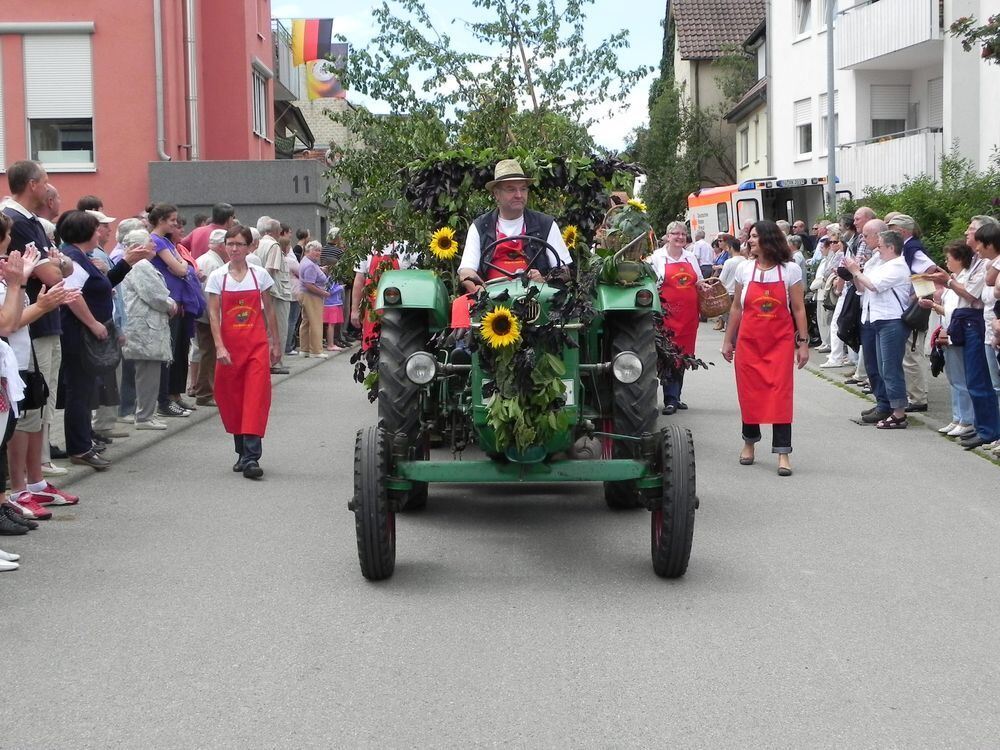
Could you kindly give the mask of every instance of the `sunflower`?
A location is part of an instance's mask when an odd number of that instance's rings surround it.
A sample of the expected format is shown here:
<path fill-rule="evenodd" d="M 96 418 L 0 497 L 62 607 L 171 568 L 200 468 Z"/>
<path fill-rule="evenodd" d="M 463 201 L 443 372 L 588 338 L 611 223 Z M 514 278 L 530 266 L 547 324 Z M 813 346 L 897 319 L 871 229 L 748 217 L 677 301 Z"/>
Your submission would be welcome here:
<path fill-rule="evenodd" d="M 633 198 L 627 201 L 627 205 L 638 210 L 642 212 L 647 212 L 647 207 L 645 203 L 638 199 Z"/>
<path fill-rule="evenodd" d="M 572 248 L 577 244 L 579 231 L 575 225 L 568 225 L 563 231 L 562 238 L 567 248 Z"/>
<path fill-rule="evenodd" d="M 516 343 L 520 338 L 520 324 L 517 317 L 506 307 L 498 306 L 483 317 L 481 322 L 480 333 L 485 342 L 492 348 L 502 348 Z"/>
<path fill-rule="evenodd" d="M 429 248 L 432 254 L 437 258 L 441 260 L 450 260 L 458 253 L 458 244 L 455 240 L 455 232 L 449 227 L 442 227 L 435 232 L 432 236 Z"/>

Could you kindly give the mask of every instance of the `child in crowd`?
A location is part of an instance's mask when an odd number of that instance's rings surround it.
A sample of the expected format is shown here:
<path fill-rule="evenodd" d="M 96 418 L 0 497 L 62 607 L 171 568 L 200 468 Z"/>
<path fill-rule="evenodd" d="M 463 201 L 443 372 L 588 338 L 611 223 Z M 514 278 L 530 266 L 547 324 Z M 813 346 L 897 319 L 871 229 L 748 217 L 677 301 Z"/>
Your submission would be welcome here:
<path fill-rule="evenodd" d="M 323 316 L 323 322 L 326 327 L 326 350 L 336 352 L 344 350 L 336 342 L 341 340 L 341 330 L 344 320 L 343 304 L 344 298 L 344 284 L 333 282 L 330 286 L 328 295 L 324 301 Z"/>

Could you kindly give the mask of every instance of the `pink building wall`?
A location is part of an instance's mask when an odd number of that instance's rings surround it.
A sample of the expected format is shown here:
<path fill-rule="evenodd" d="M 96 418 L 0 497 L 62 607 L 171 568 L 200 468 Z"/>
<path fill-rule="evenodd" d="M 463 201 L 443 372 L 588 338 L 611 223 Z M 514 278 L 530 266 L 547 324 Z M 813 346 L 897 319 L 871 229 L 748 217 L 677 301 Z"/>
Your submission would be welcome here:
<path fill-rule="evenodd" d="M 92 36 L 95 171 L 81 173 L 50 170 L 50 180 L 60 189 L 64 208 L 73 207 L 79 195 L 96 194 L 104 199 L 107 214 L 121 218 L 138 213 L 149 200 L 149 162 L 157 161 L 155 65 L 152 0 L 36 0 L 20 3 L 4 3 L 0 23 L 93 21 L 95 30 Z M 272 66 L 269 0 L 195 0 L 199 15 L 196 24 L 199 77 L 199 128 L 202 160 L 273 159 L 273 103 L 268 103 L 269 141 L 253 134 L 251 75 L 251 61 L 255 55 L 269 70 Z M 165 152 L 173 160 L 189 160 L 189 148 L 184 3 L 180 0 L 162 0 L 165 132 Z M 28 157 L 24 89 L 23 36 L 0 32 L 5 159 L 8 164 Z M 258 24 L 258 12 L 262 12 L 267 23 Z M 6 194 L 6 181 L 0 184 L 0 194 Z"/>

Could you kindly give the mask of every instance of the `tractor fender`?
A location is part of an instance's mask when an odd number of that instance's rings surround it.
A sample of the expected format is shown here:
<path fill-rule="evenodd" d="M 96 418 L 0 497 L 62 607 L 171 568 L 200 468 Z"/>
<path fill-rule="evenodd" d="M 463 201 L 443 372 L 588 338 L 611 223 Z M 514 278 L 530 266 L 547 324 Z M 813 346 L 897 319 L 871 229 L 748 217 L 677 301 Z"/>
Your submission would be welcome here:
<path fill-rule="evenodd" d="M 642 283 L 630 286 L 626 286 L 598 283 L 597 288 L 597 298 L 595 302 L 595 307 L 599 312 L 628 310 L 633 310 L 637 311 L 647 309 L 657 312 L 663 312 L 655 280 L 649 279 Z M 636 293 L 641 290 L 649 290 L 653 296 L 652 306 L 647 308 L 639 307 L 636 302 Z"/>
<path fill-rule="evenodd" d="M 375 309 L 380 312 L 388 307 L 399 309 L 417 309 L 428 310 L 430 328 L 439 330 L 448 326 L 450 318 L 450 301 L 448 292 L 444 284 L 434 272 L 429 270 L 390 270 L 383 273 L 380 279 L 377 292 Z M 385 303 L 384 292 L 388 288 L 399 289 L 400 303 L 391 305 Z"/>

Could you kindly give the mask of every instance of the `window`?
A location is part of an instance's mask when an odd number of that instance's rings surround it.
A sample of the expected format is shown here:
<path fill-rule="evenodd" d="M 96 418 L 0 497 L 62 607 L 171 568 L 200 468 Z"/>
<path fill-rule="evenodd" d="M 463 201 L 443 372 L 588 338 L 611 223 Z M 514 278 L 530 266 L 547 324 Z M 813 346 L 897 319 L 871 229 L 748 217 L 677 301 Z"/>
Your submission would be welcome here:
<path fill-rule="evenodd" d="M 801 35 L 808 34 L 810 30 L 811 0 L 796 0 L 796 34 Z"/>
<path fill-rule="evenodd" d="M 907 118 L 909 110 L 909 85 L 871 85 L 871 133 L 873 138 L 899 133 L 907 130 Z"/>
<path fill-rule="evenodd" d="M 30 157 L 42 162 L 48 169 L 67 171 L 94 169 L 95 149 L 93 127 L 93 85 L 91 39 L 90 35 L 25 35 L 23 44 L 24 58 L 26 108 Z"/>
<path fill-rule="evenodd" d="M 822 93 L 819 97 L 820 131 L 820 142 L 818 145 L 818 151 L 825 154 L 827 150 L 828 134 L 828 117 L 827 106 L 828 98 L 826 93 Z M 833 134 L 835 144 L 839 142 L 839 92 L 834 91 L 834 130 Z"/>
<path fill-rule="evenodd" d="M 812 138 L 811 99 L 804 99 L 794 102 L 795 143 L 796 145 L 796 152 L 798 156 L 806 156 L 811 155 L 813 148 Z"/>
<path fill-rule="evenodd" d="M 756 199 L 742 199 L 737 202 L 737 207 L 738 225 L 742 228 L 748 221 L 755 223 L 760 220 L 759 205 Z"/>
<path fill-rule="evenodd" d="M 252 73 L 253 99 L 253 132 L 258 135 L 264 138 L 268 138 L 267 125 L 267 79 L 259 72 L 253 69 Z"/>
<path fill-rule="evenodd" d="M 730 232 L 731 230 L 729 215 L 729 207 L 727 203 L 717 203 L 717 225 L 720 232 Z"/>
<path fill-rule="evenodd" d="M 749 165 L 749 128 L 748 127 L 739 131 L 738 147 L 739 151 L 738 155 L 739 159 L 739 163 L 741 167 L 745 167 Z"/>
<path fill-rule="evenodd" d="M 928 81 L 928 117 L 927 126 L 933 128 L 939 128 L 943 127 L 943 78 L 937 78 Z"/>

